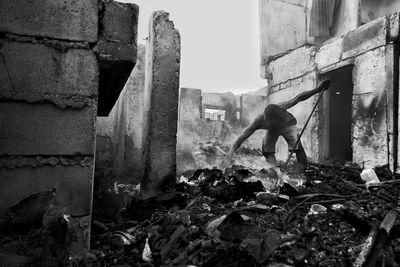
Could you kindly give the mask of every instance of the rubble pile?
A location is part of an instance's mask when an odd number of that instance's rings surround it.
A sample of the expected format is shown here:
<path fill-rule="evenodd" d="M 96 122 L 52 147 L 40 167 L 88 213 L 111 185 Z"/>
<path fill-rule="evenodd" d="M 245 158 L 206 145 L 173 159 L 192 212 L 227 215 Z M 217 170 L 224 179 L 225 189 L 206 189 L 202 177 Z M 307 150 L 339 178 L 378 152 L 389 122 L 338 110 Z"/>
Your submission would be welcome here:
<path fill-rule="evenodd" d="M 54 192 L 46 192 L 29 197 L 11 209 L 9 215 L 2 223 L 3 230 L 0 239 L 0 260 L 8 264 L 43 266 L 43 256 L 55 262 L 77 266 L 400 266 L 400 220 L 398 215 L 400 184 L 385 167 L 374 169 L 381 182 L 368 185 L 360 177 L 361 167 L 349 165 L 344 166 L 310 164 L 304 174 L 290 173 L 278 168 L 256 170 L 236 165 L 225 169 L 202 169 L 187 171 L 181 176 L 175 188 L 148 199 L 140 199 L 139 186 L 110 183 L 110 194 L 97 197 L 95 202 L 106 196 L 100 206 L 97 202 L 93 213 L 91 247 L 84 257 L 73 259 L 65 248 L 74 240 L 72 225 L 68 224 L 68 216 L 61 216 L 59 225 L 50 229 L 43 223 L 47 213 L 45 206 L 51 203 Z M 107 209 L 107 204 L 114 205 L 118 201 L 118 209 Z M 45 246 L 45 240 L 49 239 L 53 242 L 50 248 Z"/>
<path fill-rule="evenodd" d="M 115 221 L 101 221 L 98 217 L 93 226 L 92 249 L 92 264 L 100 266 L 107 264 L 119 266 L 352 266 L 359 258 L 371 233 L 390 211 L 396 210 L 398 204 L 400 183 L 392 178 L 389 172 L 376 170 L 382 183 L 367 189 L 360 177 L 361 168 L 349 166 L 336 166 L 310 165 L 304 175 L 290 175 L 278 169 L 261 170 L 261 171 L 234 166 L 223 171 L 218 169 L 202 169 L 185 172 L 175 190 L 146 200 L 132 199 L 128 208 L 123 210 L 123 220 Z M 400 266 L 400 220 L 395 217 L 390 233 L 378 255 L 376 261 L 379 266 Z"/>

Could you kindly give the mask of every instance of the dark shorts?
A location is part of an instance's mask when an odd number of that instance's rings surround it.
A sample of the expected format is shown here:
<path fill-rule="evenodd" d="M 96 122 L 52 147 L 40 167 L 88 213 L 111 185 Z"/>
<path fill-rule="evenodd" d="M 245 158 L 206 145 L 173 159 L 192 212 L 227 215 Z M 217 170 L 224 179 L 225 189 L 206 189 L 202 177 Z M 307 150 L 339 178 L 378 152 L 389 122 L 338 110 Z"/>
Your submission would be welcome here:
<path fill-rule="evenodd" d="M 286 141 L 288 145 L 289 151 L 299 151 L 303 150 L 303 148 L 300 140 L 295 148 L 295 146 L 298 138 L 298 133 L 297 126 L 293 125 L 277 131 L 267 130 L 267 131 L 263 140 L 262 147 L 262 153 L 275 153 L 275 149 L 276 143 L 280 135 L 281 136 L 286 140 Z"/>

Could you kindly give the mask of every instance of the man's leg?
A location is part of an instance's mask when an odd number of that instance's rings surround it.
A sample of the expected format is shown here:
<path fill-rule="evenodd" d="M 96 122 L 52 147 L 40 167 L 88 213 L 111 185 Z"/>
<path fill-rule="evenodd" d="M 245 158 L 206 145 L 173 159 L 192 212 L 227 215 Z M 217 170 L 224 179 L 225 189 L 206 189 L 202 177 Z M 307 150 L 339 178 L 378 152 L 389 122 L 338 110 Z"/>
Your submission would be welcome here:
<path fill-rule="evenodd" d="M 281 134 L 285 139 L 288 144 L 289 152 L 295 152 L 297 161 L 303 168 L 305 168 L 307 164 L 307 157 L 302 145 L 301 140 L 298 141 L 299 136 L 297 132 L 297 128 L 296 126 L 292 126 L 283 130 Z M 297 147 L 296 145 L 297 142 Z"/>
<path fill-rule="evenodd" d="M 275 145 L 278 139 L 279 135 L 275 133 L 272 131 L 267 131 L 263 140 L 262 147 L 262 153 L 268 163 L 274 167 L 276 166 L 275 149 Z"/>

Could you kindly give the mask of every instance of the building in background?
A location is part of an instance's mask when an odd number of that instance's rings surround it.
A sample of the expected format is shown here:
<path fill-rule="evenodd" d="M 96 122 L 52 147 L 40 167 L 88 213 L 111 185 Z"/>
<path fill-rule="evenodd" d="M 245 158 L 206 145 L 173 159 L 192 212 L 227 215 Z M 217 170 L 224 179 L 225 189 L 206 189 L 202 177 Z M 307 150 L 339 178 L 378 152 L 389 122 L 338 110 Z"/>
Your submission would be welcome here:
<path fill-rule="evenodd" d="M 400 9 L 400 2 L 395 0 L 357 0 L 351 1 L 335 0 L 259 0 L 261 59 L 261 77 L 267 79 L 269 85 L 266 93 L 270 102 L 278 102 L 287 100 L 301 92 L 313 89 L 323 80 L 330 79 L 332 83 L 330 90 L 326 91 L 310 123 L 303 136 L 303 141 L 307 153 L 313 161 L 354 161 L 359 164 L 373 166 L 389 164 L 392 169 L 398 170 L 398 130 L 399 118 L 398 114 L 399 66 L 399 15 L 395 12 Z M 303 126 L 316 101 L 317 96 L 298 105 L 290 110 L 297 118 L 299 127 Z M 278 141 L 278 157 L 283 160 L 287 155 L 287 148 L 284 142 Z"/>

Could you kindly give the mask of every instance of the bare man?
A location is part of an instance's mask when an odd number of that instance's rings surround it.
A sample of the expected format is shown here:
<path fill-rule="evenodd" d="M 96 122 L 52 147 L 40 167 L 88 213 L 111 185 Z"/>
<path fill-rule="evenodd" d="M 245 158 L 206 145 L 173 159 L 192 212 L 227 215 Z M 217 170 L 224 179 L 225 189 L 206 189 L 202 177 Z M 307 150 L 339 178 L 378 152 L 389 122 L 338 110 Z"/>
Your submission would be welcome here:
<path fill-rule="evenodd" d="M 294 151 L 296 154 L 297 162 L 304 168 L 307 163 L 307 157 L 300 141 L 300 139 L 296 147 L 296 145 L 298 138 L 298 131 L 296 126 L 297 122 L 296 118 L 286 110 L 318 93 L 329 88 L 330 81 L 324 81 L 320 86 L 310 91 L 304 92 L 290 100 L 279 104 L 271 104 L 267 105 L 263 113 L 259 114 L 256 118 L 244 131 L 236 140 L 227 154 L 228 157 L 232 157 L 235 152 L 245 140 L 251 136 L 256 130 L 263 129 L 267 131 L 262 144 L 262 153 L 269 164 L 276 166 L 275 150 L 275 146 L 279 136 L 282 136 L 286 141 L 288 143 L 289 151 Z"/>

